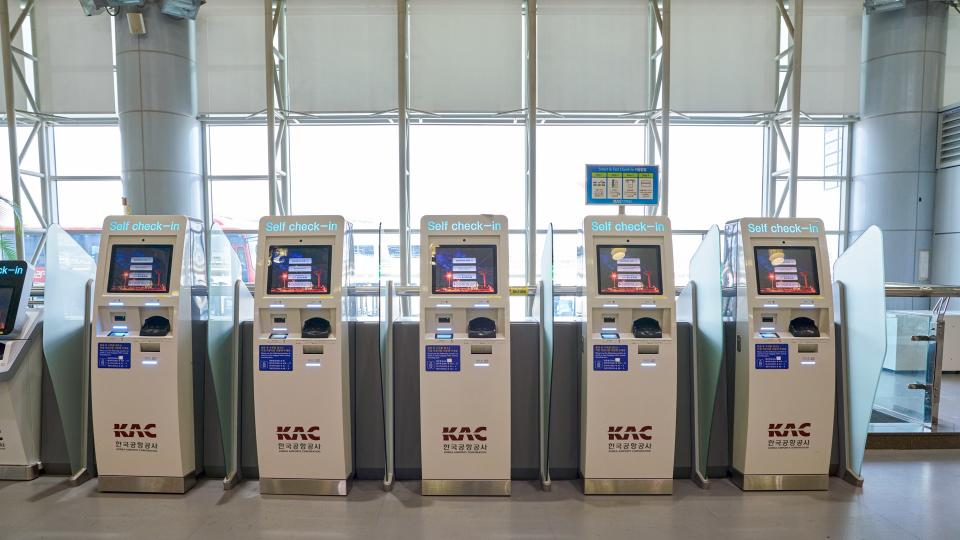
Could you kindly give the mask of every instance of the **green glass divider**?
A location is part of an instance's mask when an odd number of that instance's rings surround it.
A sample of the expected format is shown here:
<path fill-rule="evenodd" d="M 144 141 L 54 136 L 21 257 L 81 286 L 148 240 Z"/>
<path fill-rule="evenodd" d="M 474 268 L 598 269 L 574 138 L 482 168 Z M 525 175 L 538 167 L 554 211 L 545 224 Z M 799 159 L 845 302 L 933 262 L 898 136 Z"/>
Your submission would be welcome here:
<path fill-rule="evenodd" d="M 554 231 L 552 224 L 549 224 L 546 234 L 541 263 L 541 280 L 538 284 L 536 303 L 539 307 L 540 333 L 540 474 L 542 488 L 548 491 L 551 487 L 551 481 L 549 465 L 549 453 L 553 364 L 554 350 L 554 277 L 555 272 L 553 251 Z"/>
<path fill-rule="evenodd" d="M 79 482 L 88 466 L 86 419 L 89 410 L 86 403 L 86 386 L 88 350 L 85 333 L 89 320 L 86 293 L 88 281 L 95 279 L 96 262 L 66 231 L 57 225 L 51 225 L 47 231 L 44 317 L 47 322 L 43 330 L 43 349 L 61 421 L 73 478 Z"/>
<path fill-rule="evenodd" d="M 841 342 L 844 388 L 843 410 L 846 442 L 844 479 L 855 485 L 862 485 L 861 473 L 871 415 L 887 346 L 886 333 L 886 308 L 883 237 L 879 228 L 871 225 L 834 263 L 834 278 L 835 318 L 841 325 Z"/>
<path fill-rule="evenodd" d="M 242 266 L 230 238 L 215 224 L 209 231 L 208 296 L 209 316 L 207 330 L 208 359 L 215 393 L 225 470 L 224 489 L 231 489 L 239 480 L 239 458 L 240 432 L 239 421 L 240 379 L 240 322 L 253 319 L 253 299 L 242 278 Z M 241 238 L 238 242 L 246 242 Z"/>
<path fill-rule="evenodd" d="M 693 479 L 703 487 L 708 487 L 707 464 L 718 382 L 723 358 L 722 282 L 721 233 L 717 226 L 712 226 L 704 236 L 700 245 L 691 259 L 689 267 L 690 283 L 681 296 L 680 304 L 687 307 L 687 319 L 691 322 L 693 335 L 692 343 L 694 363 L 691 372 L 693 379 L 693 396 L 694 460 Z"/>

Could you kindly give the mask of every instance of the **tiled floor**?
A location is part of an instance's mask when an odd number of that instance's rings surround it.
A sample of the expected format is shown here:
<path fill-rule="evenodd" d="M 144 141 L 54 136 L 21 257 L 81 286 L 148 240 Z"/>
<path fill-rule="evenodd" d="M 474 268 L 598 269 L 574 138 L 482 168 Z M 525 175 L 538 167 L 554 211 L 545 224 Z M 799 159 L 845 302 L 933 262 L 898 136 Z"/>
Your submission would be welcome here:
<path fill-rule="evenodd" d="M 677 481 L 673 497 L 583 497 L 574 483 L 557 482 L 552 492 L 542 493 L 531 483 L 515 482 L 513 498 L 424 498 L 416 494 L 418 483 L 402 483 L 389 493 L 384 493 L 376 482 L 358 482 L 347 499 L 296 497 L 260 497 L 256 482 L 246 482 L 232 492 L 223 492 L 219 480 L 205 480 L 185 496 L 98 494 L 94 482 L 70 489 L 61 477 L 44 477 L 28 483 L 0 482 L 0 539 L 57 539 L 118 538 L 175 540 L 180 539 L 418 538 L 453 540 L 476 538 L 647 538 L 862 539 L 960 538 L 960 523 L 955 514 L 960 493 L 960 451 L 870 451 L 864 468 L 865 486 L 858 490 L 834 478 L 829 492 L 743 493 L 725 480 L 715 481 L 712 490 L 701 490 L 688 481 Z"/>

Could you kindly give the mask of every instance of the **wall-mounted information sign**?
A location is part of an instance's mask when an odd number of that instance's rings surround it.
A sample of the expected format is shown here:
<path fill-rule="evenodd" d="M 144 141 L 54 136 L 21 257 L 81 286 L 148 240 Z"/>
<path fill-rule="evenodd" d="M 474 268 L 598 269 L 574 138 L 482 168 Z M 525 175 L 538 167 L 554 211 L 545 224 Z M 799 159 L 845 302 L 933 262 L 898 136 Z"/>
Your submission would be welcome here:
<path fill-rule="evenodd" d="M 659 165 L 586 165 L 586 204 L 591 205 L 611 204 L 616 205 L 657 205 L 659 200 Z"/>

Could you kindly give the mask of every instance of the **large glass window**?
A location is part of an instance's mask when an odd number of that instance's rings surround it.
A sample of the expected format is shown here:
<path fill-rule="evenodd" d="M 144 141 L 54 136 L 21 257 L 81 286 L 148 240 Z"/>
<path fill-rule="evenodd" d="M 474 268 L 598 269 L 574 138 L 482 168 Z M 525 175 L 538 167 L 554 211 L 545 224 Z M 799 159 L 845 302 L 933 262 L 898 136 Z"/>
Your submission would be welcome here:
<path fill-rule="evenodd" d="M 538 228 L 543 229 L 552 223 L 556 229 L 580 229 L 585 215 L 598 215 L 617 214 L 618 206 L 586 206 L 585 168 L 587 164 L 607 164 L 630 165 L 646 163 L 645 154 L 645 127 L 641 125 L 613 125 L 601 126 L 555 125 L 538 127 L 537 132 L 537 214 Z"/>
<path fill-rule="evenodd" d="M 422 215 L 435 214 L 506 214 L 511 229 L 523 229 L 525 214 L 525 129 L 518 125 L 415 125 L 410 127 L 410 204 L 411 226 L 417 228 Z"/>
<path fill-rule="evenodd" d="M 294 214 L 341 214 L 357 228 L 376 229 L 381 222 L 386 229 L 399 227 L 398 130 L 396 125 L 303 125 L 290 128 L 291 181 L 292 209 Z"/>
<path fill-rule="evenodd" d="M 674 230 L 704 230 L 715 224 L 721 226 L 728 220 L 761 215 L 763 166 L 763 126 L 733 126 L 677 125 L 670 127 L 669 215 Z M 678 259 L 677 264 L 688 263 Z"/>

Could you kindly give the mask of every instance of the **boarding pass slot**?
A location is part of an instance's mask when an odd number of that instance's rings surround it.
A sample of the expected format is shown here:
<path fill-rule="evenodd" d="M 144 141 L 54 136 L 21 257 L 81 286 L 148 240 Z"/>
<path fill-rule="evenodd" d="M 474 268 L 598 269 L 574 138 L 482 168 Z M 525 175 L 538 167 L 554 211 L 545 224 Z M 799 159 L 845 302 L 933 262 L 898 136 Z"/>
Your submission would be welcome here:
<path fill-rule="evenodd" d="M 490 345 L 472 345 L 470 350 L 471 354 L 480 355 L 489 355 L 493 354 L 493 347 Z"/>
<path fill-rule="evenodd" d="M 806 344 L 802 343 L 798 345 L 798 353 L 818 353 L 818 344 Z"/>
<path fill-rule="evenodd" d="M 139 347 L 140 347 L 140 352 L 147 353 L 160 353 L 160 343 L 141 343 Z"/>
<path fill-rule="evenodd" d="M 324 354 L 324 349 L 323 345 L 303 345 L 303 353 L 306 355 L 320 355 Z"/>
<path fill-rule="evenodd" d="M 659 354 L 659 345 L 655 344 L 639 344 L 638 347 L 638 354 L 643 355 L 655 355 Z"/>

